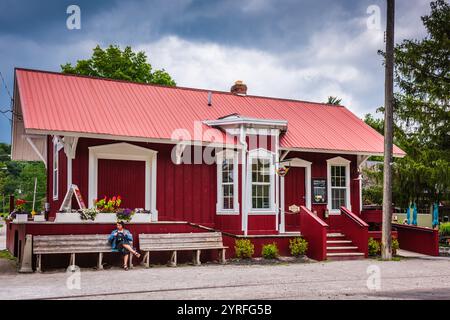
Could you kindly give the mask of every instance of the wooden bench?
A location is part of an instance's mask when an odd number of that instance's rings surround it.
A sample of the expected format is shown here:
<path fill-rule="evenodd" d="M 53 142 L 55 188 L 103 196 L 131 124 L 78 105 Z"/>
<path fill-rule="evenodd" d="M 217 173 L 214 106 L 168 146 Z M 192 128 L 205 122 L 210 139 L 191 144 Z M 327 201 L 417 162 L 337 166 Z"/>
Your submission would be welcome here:
<path fill-rule="evenodd" d="M 227 247 L 223 246 L 222 235 L 220 232 L 203 232 L 199 233 L 183 233 L 161 234 L 139 234 L 139 247 L 142 252 L 145 252 L 144 261 L 146 267 L 149 268 L 150 251 L 172 251 L 170 262 L 170 266 L 176 266 L 177 262 L 177 251 L 193 251 L 193 261 L 194 265 L 201 265 L 200 256 L 202 250 L 219 250 L 219 255 L 220 263 L 225 263 L 225 254 Z"/>
<path fill-rule="evenodd" d="M 111 245 L 108 241 L 109 234 L 97 234 L 95 235 L 57 235 L 33 236 L 33 254 L 37 254 L 36 267 L 36 271 L 41 272 L 42 259 L 42 255 L 47 254 L 70 254 L 70 264 L 73 272 L 75 265 L 75 254 L 92 253 L 98 253 L 98 262 L 97 266 L 99 270 L 103 269 L 102 261 L 104 253 L 112 252 Z M 129 265 L 131 269 L 133 267 L 132 260 L 133 256 L 130 252 L 129 259 Z"/>

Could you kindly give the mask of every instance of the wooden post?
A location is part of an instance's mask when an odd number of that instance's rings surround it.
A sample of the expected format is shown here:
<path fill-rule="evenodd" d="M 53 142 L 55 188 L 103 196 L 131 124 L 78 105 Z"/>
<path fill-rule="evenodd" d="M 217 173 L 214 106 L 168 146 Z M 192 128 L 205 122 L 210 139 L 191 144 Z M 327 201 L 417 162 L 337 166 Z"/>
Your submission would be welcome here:
<path fill-rule="evenodd" d="M 194 258 L 193 256 L 193 261 L 194 265 L 198 266 L 201 265 L 200 254 L 201 256 L 201 250 L 196 250 L 193 252 Z"/>
<path fill-rule="evenodd" d="M 226 249 L 221 249 L 219 250 L 220 258 L 220 264 L 225 264 L 226 262 L 226 257 L 225 252 L 226 254 Z"/>
<path fill-rule="evenodd" d="M 146 268 L 149 268 L 150 267 L 149 260 L 150 253 L 149 251 L 145 253 L 144 260 Z"/>
<path fill-rule="evenodd" d="M 385 95 L 384 136 L 384 175 L 383 198 L 382 242 L 381 248 L 382 259 L 388 260 L 392 258 L 392 241 L 391 237 L 392 221 L 392 172 L 393 150 L 393 84 L 394 62 L 394 29 L 395 7 L 395 0 L 387 0 L 387 13 L 386 36 L 385 78 Z"/>
<path fill-rule="evenodd" d="M 103 270 L 102 260 L 103 258 L 103 254 L 104 253 L 100 252 L 98 258 L 98 270 Z"/>
<path fill-rule="evenodd" d="M 70 260 L 71 271 L 74 272 L 75 272 L 75 253 L 71 253 Z"/>
<path fill-rule="evenodd" d="M 37 256 L 36 271 L 39 273 L 43 272 L 42 271 L 41 267 L 42 261 L 42 256 L 43 255 L 39 254 Z"/>
<path fill-rule="evenodd" d="M 134 266 L 133 265 L 132 258 L 133 260 L 133 255 L 130 251 L 129 256 L 129 267 L 131 270 Z"/>
<path fill-rule="evenodd" d="M 177 263 L 177 251 L 173 251 L 171 256 L 170 265 L 172 267 L 176 267 Z"/>
<path fill-rule="evenodd" d="M 27 234 L 25 239 L 25 243 L 23 248 L 22 255 L 20 260 L 20 264 L 19 273 L 31 273 L 33 272 L 32 265 L 32 235 L 28 234 Z M 39 267 L 40 269 L 40 264 Z"/>

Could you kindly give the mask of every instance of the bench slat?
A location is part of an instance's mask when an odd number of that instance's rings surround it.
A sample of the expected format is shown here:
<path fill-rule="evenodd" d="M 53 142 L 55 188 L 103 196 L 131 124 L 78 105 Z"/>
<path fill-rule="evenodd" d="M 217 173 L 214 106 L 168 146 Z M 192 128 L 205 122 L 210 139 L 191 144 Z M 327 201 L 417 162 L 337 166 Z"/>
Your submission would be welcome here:
<path fill-rule="evenodd" d="M 139 234 L 139 239 L 153 239 L 172 238 L 180 238 L 201 237 L 221 237 L 221 233 L 215 232 L 201 232 L 197 233 L 175 233 L 155 234 Z"/>
<path fill-rule="evenodd" d="M 175 248 L 142 248 L 141 251 L 185 251 L 205 250 L 215 250 L 226 249 L 229 247 L 222 246 L 218 246 L 216 247 L 207 247 L 201 248 L 195 247 Z"/>
<path fill-rule="evenodd" d="M 173 243 L 181 243 L 179 244 L 186 243 L 205 243 L 218 242 L 222 242 L 222 239 L 216 238 L 211 238 L 203 239 L 195 238 L 193 239 L 172 239 L 168 240 L 166 239 L 162 240 L 158 240 L 140 239 L 139 243 L 152 243 L 156 244 Z"/>

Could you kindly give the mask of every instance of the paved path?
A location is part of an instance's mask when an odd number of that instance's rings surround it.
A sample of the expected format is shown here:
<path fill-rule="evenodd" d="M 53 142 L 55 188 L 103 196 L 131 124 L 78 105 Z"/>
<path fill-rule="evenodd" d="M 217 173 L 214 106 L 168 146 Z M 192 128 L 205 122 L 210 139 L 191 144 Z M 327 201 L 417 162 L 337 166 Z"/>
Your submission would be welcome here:
<path fill-rule="evenodd" d="M 382 262 L 377 260 L 363 260 L 300 264 L 253 266 L 222 265 L 182 266 L 176 268 L 162 267 L 148 269 L 138 268 L 128 271 L 114 269 L 102 271 L 82 270 L 80 274 L 80 289 L 67 289 L 67 281 L 76 287 L 78 274 L 67 274 L 63 272 L 57 272 L 38 274 L 22 274 L 10 275 L 0 274 L 0 299 L 34 299 L 38 298 L 53 299 L 207 299 L 383 299 L 450 299 L 450 260 L 434 259 L 406 259 L 399 261 Z M 380 271 L 380 290 L 369 290 L 367 286 L 368 267 Z"/>

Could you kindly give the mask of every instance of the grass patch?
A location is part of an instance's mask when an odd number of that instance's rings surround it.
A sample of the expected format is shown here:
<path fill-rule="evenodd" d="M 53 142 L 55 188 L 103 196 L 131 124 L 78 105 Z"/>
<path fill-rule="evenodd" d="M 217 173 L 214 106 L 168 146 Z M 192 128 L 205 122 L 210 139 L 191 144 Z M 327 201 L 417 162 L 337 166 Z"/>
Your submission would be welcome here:
<path fill-rule="evenodd" d="M 394 256 L 389 260 L 385 260 L 380 257 L 382 256 L 377 256 L 377 259 L 375 260 L 382 261 L 400 261 L 405 259 L 404 257 L 398 256 Z"/>
<path fill-rule="evenodd" d="M 0 259 L 5 259 L 14 261 L 17 259 L 7 250 L 0 250 Z"/>

